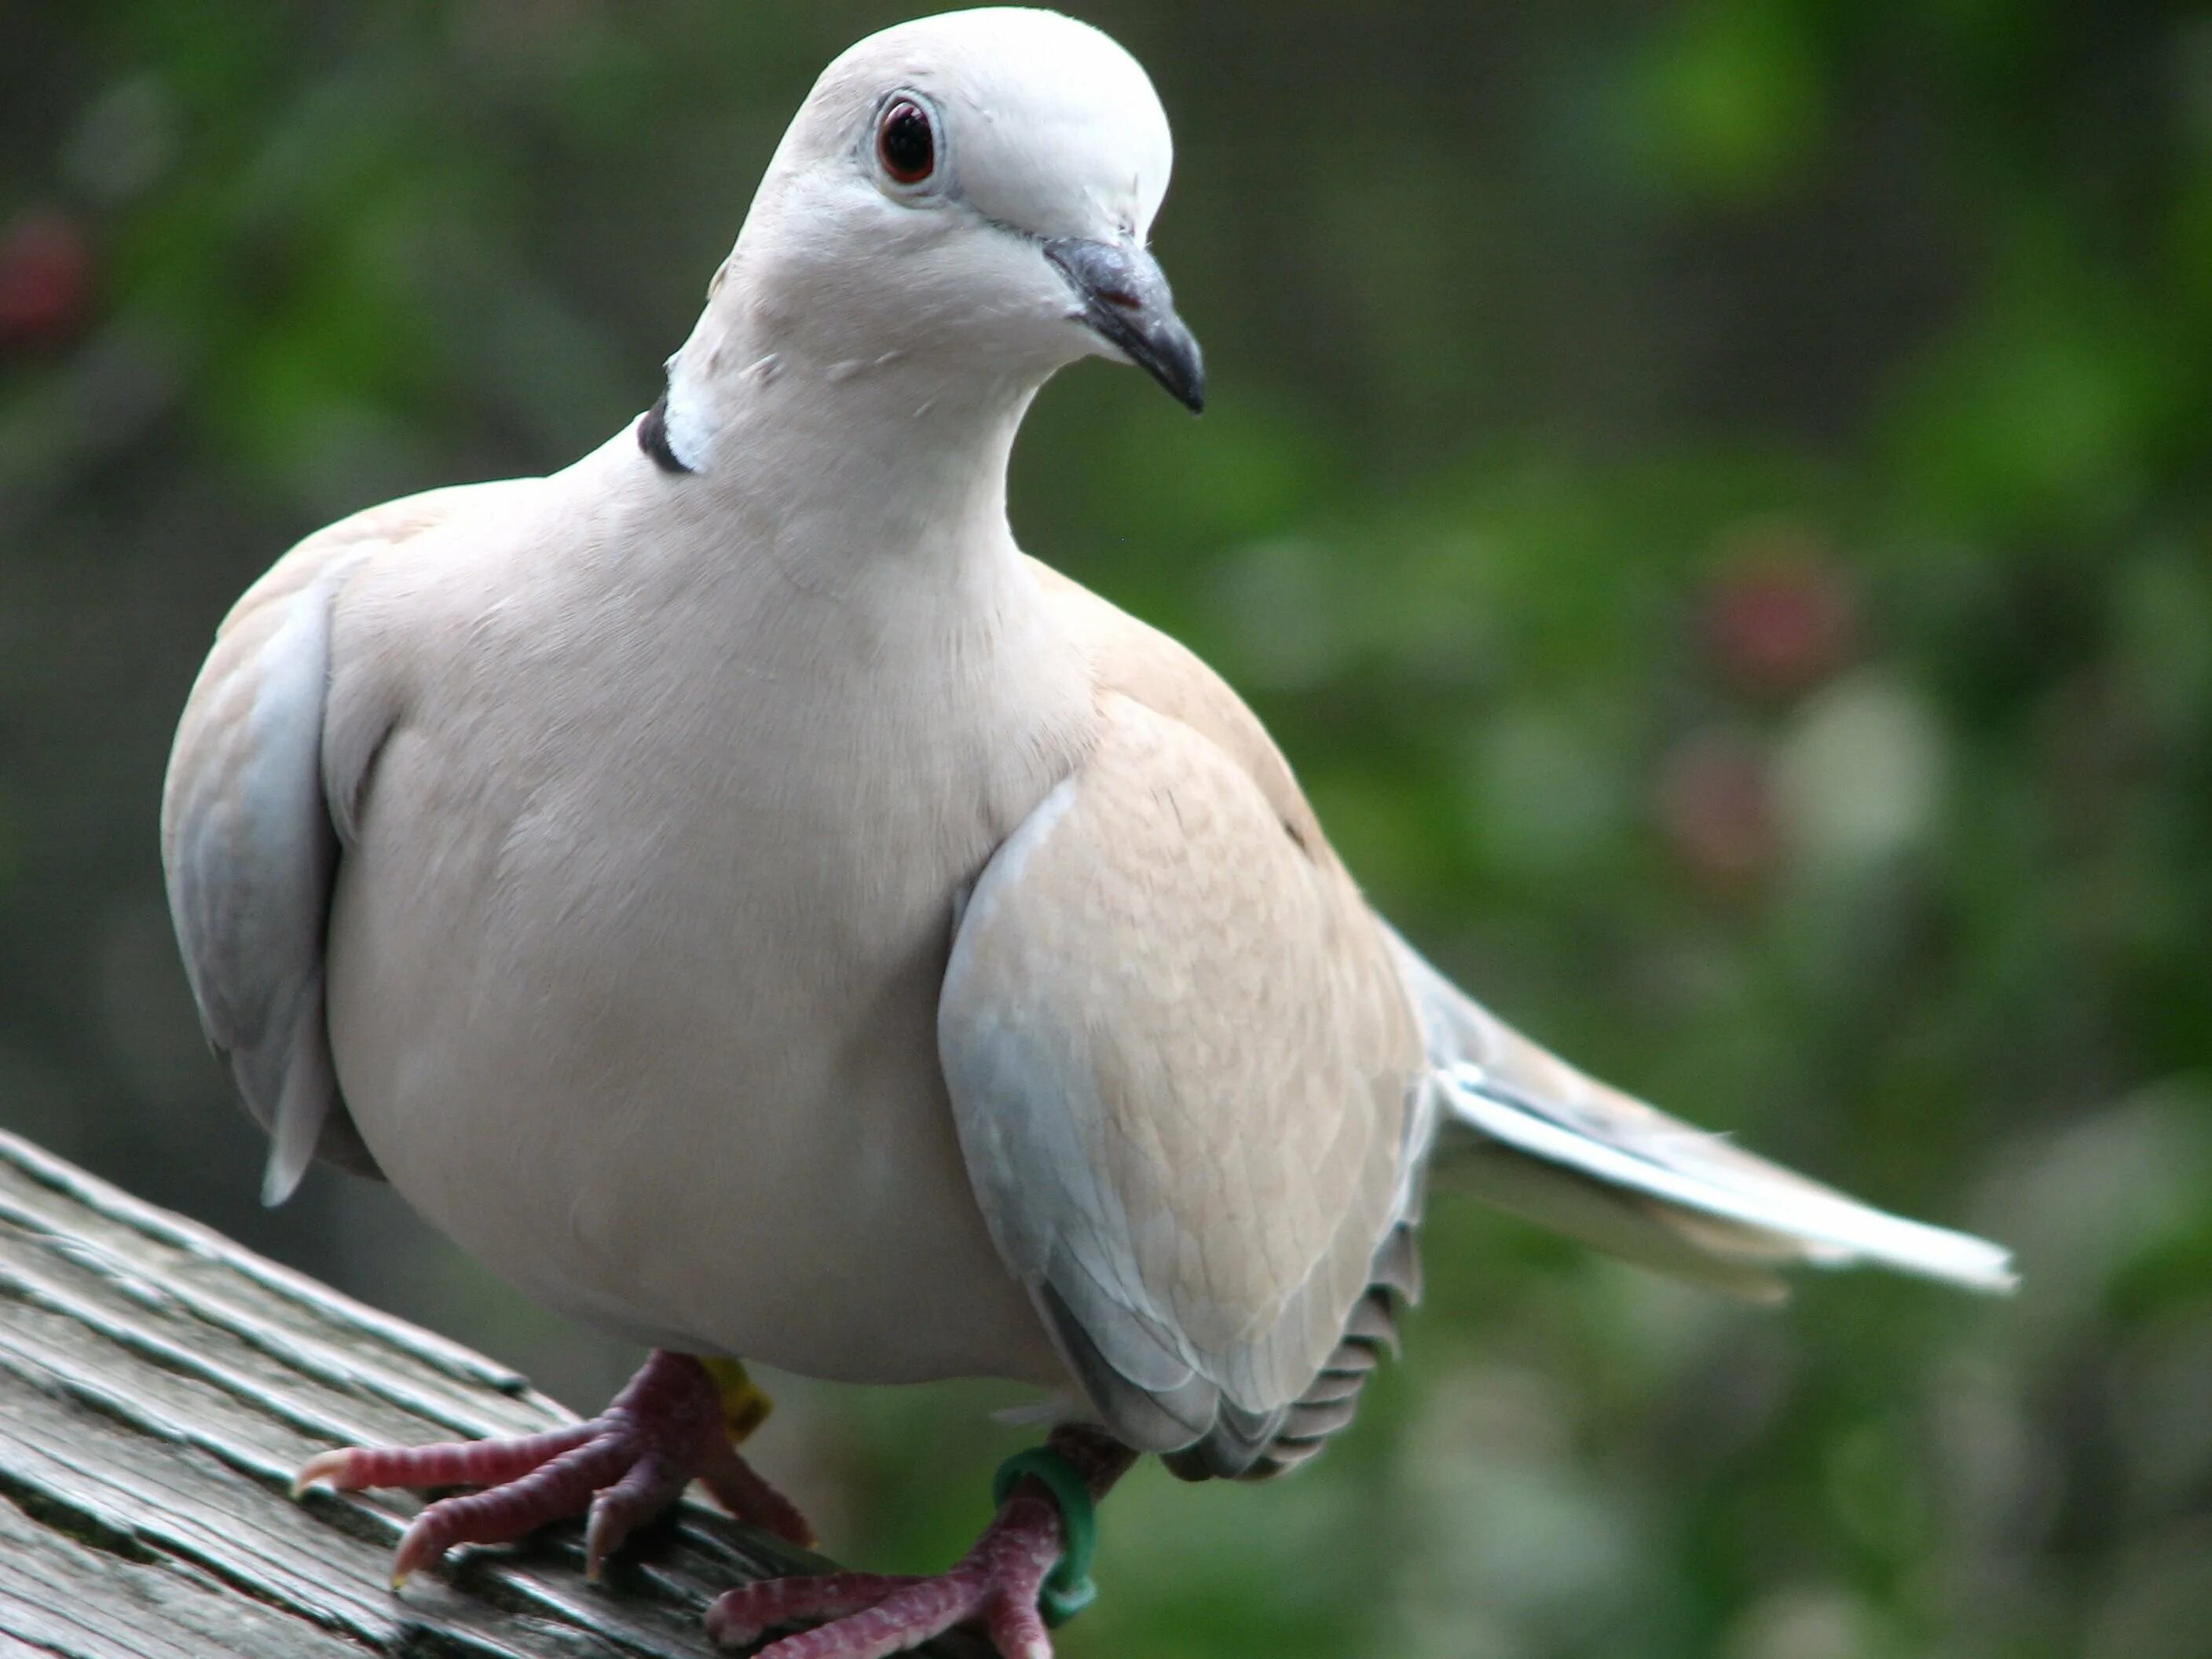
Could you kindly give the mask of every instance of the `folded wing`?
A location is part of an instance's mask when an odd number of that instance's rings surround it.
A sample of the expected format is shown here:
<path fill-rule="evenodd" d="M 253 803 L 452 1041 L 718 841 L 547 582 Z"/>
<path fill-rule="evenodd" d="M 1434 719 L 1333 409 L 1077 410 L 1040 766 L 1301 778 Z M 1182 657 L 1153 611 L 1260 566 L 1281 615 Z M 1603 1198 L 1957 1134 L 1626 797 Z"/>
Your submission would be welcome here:
<path fill-rule="evenodd" d="M 1333 858 L 1303 847 L 1247 771 L 1185 722 L 1111 691 L 1102 697 L 1099 745 L 996 853 L 977 883 L 957 930 L 940 1006 L 939 1044 L 964 1152 L 993 1236 L 1112 1430 L 1144 1450 L 1182 1454 L 1186 1473 L 1243 1474 L 1262 1461 L 1340 1345 L 1412 1201 L 1410 1116 L 1423 1067 L 1422 1045 L 1385 937 Z"/>
<path fill-rule="evenodd" d="M 246 1106 L 272 1138 L 262 1195 L 270 1204 L 289 1196 L 317 1155 L 364 1174 L 377 1169 L 344 1109 L 330 1057 L 324 1010 L 324 944 L 331 889 L 341 848 L 339 828 L 361 780 L 328 776 L 324 750 L 333 611 L 350 574 L 380 551 L 443 522 L 478 486 L 435 491 L 364 511 L 314 534 L 287 554 L 243 596 L 224 622 L 189 700 L 172 752 L 162 807 L 162 854 L 172 914 L 204 1030 L 228 1066 Z"/>

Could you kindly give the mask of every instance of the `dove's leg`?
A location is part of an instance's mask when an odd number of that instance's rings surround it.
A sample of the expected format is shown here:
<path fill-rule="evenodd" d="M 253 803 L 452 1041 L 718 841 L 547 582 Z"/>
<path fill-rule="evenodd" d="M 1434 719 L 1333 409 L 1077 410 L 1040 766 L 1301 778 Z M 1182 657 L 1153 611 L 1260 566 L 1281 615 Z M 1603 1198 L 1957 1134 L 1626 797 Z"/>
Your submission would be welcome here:
<path fill-rule="evenodd" d="M 602 1562 L 635 1527 L 668 1506 L 696 1477 L 739 1519 L 801 1545 L 812 1544 L 811 1529 L 793 1505 L 747 1466 L 734 1449 L 766 1415 L 768 1402 L 733 1361 L 713 1362 L 659 1349 L 602 1413 L 587 1421 L 529 1437 L 402 1449 L 349 1448 L 319 1454 L 300 1470 L 295 1491 L 324 1480 L 341 1489 L 471 1486 L 483 1490 L 434 1502 L 422 1511 L 402 1538 L 393 1565 L 394 1585 L 455 1545 L 509 1542 L 549 1522 L 587 1511 L 587 1576 L 596 1579 Z"/>
<path fill-rule="evenodd" d="M 1050 1659 L 1051 1645 L 1038 1606 L 1041 1586 L 1066 1547 L 1061 1511 L 1044 1486 L 1032 1477 L 1015 1484 L 992 1523 L 967 1556 L 946 1573 L 928 1578 L 845 1573 L 763 1581 L 726 1593 L 708 1611 L 708 1632 L 720 1644 L 742 1646 L 779 1625 L 814 1625 L 762 1650 L 756 1659 L 878 1659 L 910 1649 L 961 1622 L 977 1621 L 1004 1659 Z M 1094 1500 L 1103 1496 L 1134 1460 L 1134 1453 L 1096 1430 L 1066 1426 L 1052 1435 L 1049 1447 L 1073 1467 Z"/>

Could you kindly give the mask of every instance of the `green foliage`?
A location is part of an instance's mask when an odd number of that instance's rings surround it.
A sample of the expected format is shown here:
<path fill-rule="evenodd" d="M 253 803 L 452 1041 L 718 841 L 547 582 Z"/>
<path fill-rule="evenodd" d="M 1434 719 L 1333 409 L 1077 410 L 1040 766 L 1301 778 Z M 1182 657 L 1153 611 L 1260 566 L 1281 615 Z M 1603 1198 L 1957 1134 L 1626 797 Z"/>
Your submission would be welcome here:
<path fill-rule="evenodd" d="M 1028 546 L 1194 645 L 1252 696 L 1376 900 L 1499 1012 L 1617 1081 L 1885 1204 L 1990 1232 L 2021 1249 L 2028 1287 L 2004 1307 L 1877 1280 L 1811 1284 L 1785 1312 L 1740 1311 L 1438 1197 L 1427 1232 L 1429 1304 L 1357 1430 L 1309 1473 L 1270 1490 L 1188 1489 L 1147 1470 L 1104 1509 L 1100 1604 L 1063 1638 L 1082 1653 L 2122 1659 L 2201 1650 L 2212 1604 L 2212 31 L 2189 5 L 1796 0 L 1465 7 L 1103 0 L 1090 12 L 1147 59 L 1177 123 L 1182 170 L 1156 240 L 1212 362 L 1218 405 L 1193 424 L 1135 376 L 1081 368 L 1042 398 L 1017 461 L 1015 522 Z M 257 1151 L 198 1047 L 161 913 L 152 823 L 167 735 L 215 619 L 287 542 L 338 512 L 414 487 L 556 466 L 647 405 L 784 120 L 821 61 L 894 13 L 882 3 L 138 4 L 16 9 L 0 100 L 0 1116 L 125 1182 L 531 1366 L 592 1407 L 624 1359 L 521 1308 L 374 1194 L 326 1176 L 276 1218 L 250 1208 Z M 945 1559 L 981 1519 L 988 1468 L 1018 1438 L 965 1389 L 862 1395 L 793 1387 L 763 1445 L 851 1558 L 912 1568 Z"/>

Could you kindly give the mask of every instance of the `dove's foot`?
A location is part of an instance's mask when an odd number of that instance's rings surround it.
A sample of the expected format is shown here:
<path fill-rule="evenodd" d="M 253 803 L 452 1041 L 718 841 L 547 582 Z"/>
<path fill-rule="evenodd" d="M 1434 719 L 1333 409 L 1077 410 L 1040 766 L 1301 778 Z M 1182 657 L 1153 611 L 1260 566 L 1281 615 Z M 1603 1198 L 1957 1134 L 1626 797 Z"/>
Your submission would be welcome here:
<path fill-rule="evenodd" d="M 733 1362 L 711 1362 L 658 1350 L 603 1413 L 589 1420 L 529 1437 L 402 1449 L 349 1448 L 323 1453 L 301 1468 L 295 1493 L 320 1480 L 341 1489 L 468 1486 L 484 1489 L 433 1503 L 416 1517 L 401 1540 L 393 1564 L 394 1586 L 455 1545 L 511 1542 L 546 1522 L 587 1511 L 587 1577 L 596 1579 L 603 1562 L 635 1528 L 671 1504 L 695 1477 L 738 1519 L 803 1546 L 813 1543 L 812 1532 L 796 1508 L 747 1466 L 734 1449 L 764 1417 L 768 1403 Z"/>
<path fill-rule="evenodd" d="M 1014 1482 L 996 1517 L 966 1557 L 948 1572 L 931 1577 L 844 1573 L 763 1581 L 724 1594 L 706 1614 L 709 1636 L 719 1644 L 733 1647 L 752 1643 L 770 1629 L 787 1625 L 813 1625 L 763 1650 L 756 1659 L 878 1659 L 908 1650 L 963 1622 L 977 1622 L 1004 1659 L 1050 1659 L 1052 1648 L 1038 1602 L 1048 1576 L 1071 1549 L 1061 1504 L 1073 1500 L 1083 1510 L 1082 1528 L 1089 1528 L 1089 1504 L 1078 1493 L 1058 1498 L 1034 1475 Z M 1132 1452 L 1094 1430 L 1063 1427 L 1052 1436 L 1051 1447 L 1093 1501 L 1105 1493 L 1134 1459 Z M 1087 1537 L 1081 1542 L 1079 1582 L 1090 1550 Z M 1068 1607 L 1071 1612 L 1088 1594 L 1087 1581 Z"/>

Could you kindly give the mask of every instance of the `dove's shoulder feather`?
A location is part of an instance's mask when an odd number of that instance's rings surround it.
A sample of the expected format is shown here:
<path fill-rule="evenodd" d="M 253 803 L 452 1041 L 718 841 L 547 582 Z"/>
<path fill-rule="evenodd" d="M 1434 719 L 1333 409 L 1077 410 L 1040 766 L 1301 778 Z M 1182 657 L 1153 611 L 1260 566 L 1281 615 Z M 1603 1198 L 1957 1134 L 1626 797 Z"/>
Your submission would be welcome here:
<path fill-rule="evenodd" d="M 1206 739 L 1257 788 L 1283 825 L 1316 862 L 1339 872 L 1340 867 L 1287 762 L 1258 718 L 1221 677 L 1187 647 L 1049 567 L 1033 560 L 1030 562 L 1060 625 L 1088 662 L 1101 695 L 1117 695 L 1188 727 Z"/>

